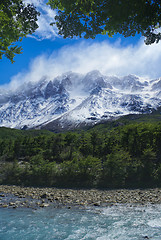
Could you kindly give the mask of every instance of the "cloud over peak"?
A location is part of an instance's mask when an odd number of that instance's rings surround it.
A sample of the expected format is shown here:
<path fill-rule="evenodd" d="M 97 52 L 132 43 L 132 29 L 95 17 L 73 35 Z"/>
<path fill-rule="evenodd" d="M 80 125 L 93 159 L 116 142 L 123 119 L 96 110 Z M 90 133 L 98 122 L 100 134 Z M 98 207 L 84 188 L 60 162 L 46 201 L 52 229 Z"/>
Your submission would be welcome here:
<path fill-rule="evenodd" d="M 111 44 L 107 41 L 99 42 L 92 43 L 87 41 L 83 41 L 77 44 L 69 46 L 62 47 L 59 51 L 54 52 L 50 55 L 41 55 L 35 58 L 30 64 L 28 68 L 25 72 L 20 72 L 16 75 L 12 77 L 11 81 L 10 86 L 16 86 L 24 82 L 33 81 L 39 81 L 43 76 L 47 76 L 51 79 L 66 72 L 71 71 L 84 74 L 90 71 L 95 70 L 99 70 L 103 74 L 110 76 L 112 75 L 119 76 L 123 76 L 127 75 L 132 74 L 142 77 L 147 77 L 151 79 L 157 78 L 161 77 L 161 71 L 160 67 L 161 57 L 161 43 L 150 45 L 152 46 L 146 46 L 142 40 L 136 45 L 130 45 L 123 48 L 117 41 L 115 44 Z"/>

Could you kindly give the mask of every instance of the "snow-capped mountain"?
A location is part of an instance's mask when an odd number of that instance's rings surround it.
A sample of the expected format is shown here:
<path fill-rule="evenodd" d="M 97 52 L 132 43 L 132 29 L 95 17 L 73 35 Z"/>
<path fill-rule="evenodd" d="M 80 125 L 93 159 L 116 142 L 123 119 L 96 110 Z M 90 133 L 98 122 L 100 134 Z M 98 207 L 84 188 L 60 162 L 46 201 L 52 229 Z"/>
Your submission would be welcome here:
<path fill-rule="evenodd" d="M 36 83 L 29 82 L 12 91 L 8 91 L 0 90 L 0 126 L 15 128 L 46 128 L 51 130 L 70 129 L 85 125 L 92 125 L 99 122 L 130 114 L 149 113 L 154 109 L 156 109 L 161 106 L 161 79 L 151 80 L 147 80 L 131 75 L 119 78 L 120 77 L 111 77 L 102 75 L 100 72 L 96 70 L 83 75 L 71 72 L 62 75 L 53 79 L 49 79 L 45 77 Z"/>

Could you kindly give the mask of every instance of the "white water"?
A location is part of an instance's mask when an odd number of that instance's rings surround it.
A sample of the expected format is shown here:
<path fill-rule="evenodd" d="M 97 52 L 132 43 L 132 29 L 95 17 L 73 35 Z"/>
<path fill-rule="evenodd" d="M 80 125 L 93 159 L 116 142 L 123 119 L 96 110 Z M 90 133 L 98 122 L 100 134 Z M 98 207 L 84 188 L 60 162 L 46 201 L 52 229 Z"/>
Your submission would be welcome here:
<path fill-rule="evenodd" d="M 71 240 L 77 239 L 100 240 L 134 240 L 148 239 L 147 238 L 155 240 L 161 240 L 161 205 L 137 206 L 130 207 L 129 205 L 118 205 L 116 206 L 96 208 L 91 208 L 84 210 L 60 208 L 61 209 L 50 208 L 34 210 L 28 209 L 0 209 L 0 240 L 48 240 L 64 240 L 62 239 Z"/>

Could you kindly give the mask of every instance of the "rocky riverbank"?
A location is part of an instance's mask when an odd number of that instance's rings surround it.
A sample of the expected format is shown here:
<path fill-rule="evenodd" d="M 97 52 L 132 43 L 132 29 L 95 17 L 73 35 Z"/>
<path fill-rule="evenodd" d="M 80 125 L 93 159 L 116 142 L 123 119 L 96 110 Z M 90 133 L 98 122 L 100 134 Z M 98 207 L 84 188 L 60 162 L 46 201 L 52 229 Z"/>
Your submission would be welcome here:
<path fill-rule="evenodd" d="M 95 206 L 104 206 L 112 204 L 122 203 L 133 204 L 146 204 L 150 203 L 153 204 L 157 203 L 157 204 L 161 203 L 161 189 L 156 188 L 154 189 L 147 189 L 142 190 L 138 189 L 132 190 L 125 189 L 113 190 L 99 190 L 95 189 L 87 190 L 59 189 L 55 188 L 40 188 L 26 187 L 14 186 L 0 185 L 0 207 L 10 207 L 14 208 L 21 207 L 30 207 L 34 208 L 43 207 L 47 207 L 53 205 L 56 207 L 65 206 L 69 208 L 74 206 L 78 207 Z"/>

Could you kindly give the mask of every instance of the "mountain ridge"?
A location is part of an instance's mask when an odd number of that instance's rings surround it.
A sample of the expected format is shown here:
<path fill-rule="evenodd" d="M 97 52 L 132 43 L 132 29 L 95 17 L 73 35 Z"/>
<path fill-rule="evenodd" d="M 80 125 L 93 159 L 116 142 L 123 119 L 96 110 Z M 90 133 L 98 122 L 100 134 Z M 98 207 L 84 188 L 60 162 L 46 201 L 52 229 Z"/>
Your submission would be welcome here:
<path fill-rule="evenodd" d="M 71 130 L 83 126 L 92 126 L 100 122 L 116 118 L 130 114 L 150 113 L 154 110 L 161 106 L 161 79 L 149 80 L 132 75 L 121 77 L 111 76 L 113 77 L 102 75 L 99 71 L 95 70 L 84 75 L 71 72 L 66 73 L 53 79 L 43 78 L 38 82 L 34 83 L 29 82 L 17 88 L 17 90 L 11 91 L 0 91 L 0 126 L 21 129 L 46 129 L 54 131 L 54 129 Z"/>

